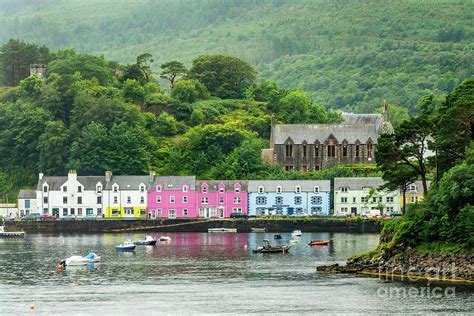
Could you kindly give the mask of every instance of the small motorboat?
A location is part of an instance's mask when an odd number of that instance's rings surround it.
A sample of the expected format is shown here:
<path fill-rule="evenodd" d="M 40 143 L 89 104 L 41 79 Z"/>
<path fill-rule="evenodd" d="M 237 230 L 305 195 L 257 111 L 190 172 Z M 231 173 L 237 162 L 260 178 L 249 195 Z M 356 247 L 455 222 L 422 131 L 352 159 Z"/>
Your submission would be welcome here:
<path fill-rule="evenodd" d="M 82 265 L 86 265 L 90 263 L 94 263 L 99 262 L 101 257 L 92 252 L 84 256 L 72 256 L 60 262 L 64 266 Z"/>
<path fill-rule="evenodd" d="M 171 238 L 168 236 L 162 236 L 158 239 L 162 242 L 166 242 L 171 241 Z"/>
<path fill-rule="evenodd" d="M 295 244 L 300 243 L 300 239 L 291 239 L 290 242 L 291 244 Z"/>
<path fill-rule="evenodd" d="M 10 237 L 23 237 L 27 234 L 26 233 L 22 231 L 10 232 L 5 232 L 5 226 L 3 221 L 2 226 L 0 226 L 0 238 L 3 237 L 7 238 Z"/>
<path fill-rule="evenodd" d="M 284 253 L 288 252 L 291 247 L 290 245 L 271 245 L 269 241 L 267 240 L 263 240 L 264 244 L 264 245 L 252 250 L 254 254 L 255 253 Z"/>
<path fill-rule="evenodd" d="M 325 246 L 329 244 L 330 242 L 330 240 L 313 240 L 309 242 L 308 245 L 313 246 Z"/>
<path fill-rule="evenodd" d="M 210 233 L 236 233 L 237 231 L 237 229 L 233 228 L 209 228 L 208 231 Z"/>
<path fill-rule="evenodd" d="M 301 230 L 296 230 L 292 232 L 292 236 L 295 237 L 300 237 L 302 234 Z"/>
<path fill-rule="evenodd" d="M 154 237 L 150 236 L 146 236 L 145 240 L 134 241 L 133 244 L 136 245 L 156 245 L 157 240 Z"/>
<path fill-rule="evenodd" d="M 266 232 L 266 228 L 257 228 L 251 227 L 251 232 L 260 233 L 264 233 Z"/>
<path fill-rule="evenodd" d="M 274 237 L 274 239 L 282 239 L 282 238 L 281 234 L 275 234 Z"/>
<path fill-rule="evenodd" d="M 117 246 L 115 248 L 116 251 L 134 251 L 136 246 L 135 245 L 132 241 L 128 240 L 124 242 L 124 243 Z"/>

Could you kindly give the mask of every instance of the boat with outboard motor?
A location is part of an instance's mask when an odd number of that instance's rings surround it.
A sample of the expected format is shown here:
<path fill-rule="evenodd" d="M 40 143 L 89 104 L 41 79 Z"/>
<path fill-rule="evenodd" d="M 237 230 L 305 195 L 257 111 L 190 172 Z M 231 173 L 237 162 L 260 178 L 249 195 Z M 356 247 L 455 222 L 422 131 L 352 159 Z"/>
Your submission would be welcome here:
<path fill-rule="evenodd" d="M 309 242 L 308 245 L 313 246 L 325 246 L 329 244 L 330 242 L 330 240 L 313 240 Z"/>
<path fill-rule="evenodd" d="M 292 232 L 292 236 L 294 237 L 298 237 L 302 236 L 302 234 L 301 230 L 295 230 Z"/>
<path fill-rule="evenodd" d="M 167 242 L 171 241 L 171 238 L 168 236 L 162 236 L 159 238 L 160 242 Z"/>
<path fill-rule="evenodd" d="M 0 238 L 5 237 L 3 238 L 14 237 L 23 237 L 27 234 L 26 233 L 22 231 L 10 232 L 5 232 L 5 226 L 3 221 L 2 224 L 0 227 Z"/>
<path fill-rule="evenodd" d="M 264 244 L 264 245 L 252 250 L 254 254 L 255 253 L 284 253 L 288 252 L 291 247 L 290 245 L 271 245 L 269 241 L 267 240 L 263 240 Z"/>
<path fill-rule="evenodd" d="M 133 244 L 136 245 L 156 245 L 157 240 L 154 237 L 150 236 L 146 236 L 145 240 L 134 241 Z"/>
<path fill-rule="evenodd" d="M 92 252 L 91 252 L 84 256 L 72 256 L 66 259 L 61 261 L 61 263 L 63 266 L 84 265 L 91 263 L 94 263 L 99 262 L 101 257 L 96 254 Z"/>
<path fill-rule="evenodd" d="M 131 241 L 130 240 L 126 240 L 124 243 L 117 246 L 115 248 L 116 251 L 134 251 L 136 247 L 136 245 Z"/>

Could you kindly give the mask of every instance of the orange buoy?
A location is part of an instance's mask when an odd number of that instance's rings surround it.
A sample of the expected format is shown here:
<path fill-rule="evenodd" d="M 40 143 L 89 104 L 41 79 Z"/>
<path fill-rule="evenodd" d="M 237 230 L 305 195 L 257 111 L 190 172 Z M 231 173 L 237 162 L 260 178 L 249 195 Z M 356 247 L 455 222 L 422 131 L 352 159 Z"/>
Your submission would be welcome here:
<path fill-rule="evenodd" d="M 31 310 L 34 310 L 35 309 L 35 305 L 33 304 L 31 304 L 30 307 Z"/>

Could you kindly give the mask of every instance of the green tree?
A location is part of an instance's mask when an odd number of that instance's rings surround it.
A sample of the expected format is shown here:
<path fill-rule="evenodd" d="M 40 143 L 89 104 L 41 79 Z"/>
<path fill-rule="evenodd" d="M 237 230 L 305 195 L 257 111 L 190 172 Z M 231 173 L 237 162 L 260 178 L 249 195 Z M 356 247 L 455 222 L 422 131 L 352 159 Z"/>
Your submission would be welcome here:
<path fill-rule="evenodd" d="M 175 82 L 188 73 L 188 71 L 184 64 L 178 61 L 171 61 L 161 65 L 161 69 L 162 69 L 160 77 L 170 82 L 170 87 L 173 88 Z"/>
<path fill-rule="evenodd" d="M 40 136 L 38 140 L 37 147 L 39 154 L 38 165 L 38 169 L 46 174 L 53 175 L 61 175 L 65 173 L 69 155 L 69 151 L 66 149 L 69 148 L 69 132 L 62 121 L 50 121 L 46 123 L 44 132 Z"/>
<path fill-rule="evenodd" d="M 243 98 L 247 87 L 254 83 L 256 76 L 256 70 L 249 64 L 236 57 L 221 55 L 202 55 L 193 60 L 192 66 L 189 72 L 190 78 L 197 79 L 205 85 L 211 95 L 226 99 L 231 98 Z"/>
<path fill-rule="evenodd" d="M 171 95 L 180 102 L 193 103 L 199 100 L 209 99 L 209 93 L 204 85 L 200 82 L 196 80 L 178 80 L 172 87 Z"/>
<path fill-rule="evenodd" d="M 124 97 L 124 98 L 127 102 L 131 102 L 139 104 L 141 104 L 144 102 L 145 94 L 145 90 L 143 86 L 137 81 L 133 79 L 127 79 L 124 83 L 122 89 L 122 93 Z"/>

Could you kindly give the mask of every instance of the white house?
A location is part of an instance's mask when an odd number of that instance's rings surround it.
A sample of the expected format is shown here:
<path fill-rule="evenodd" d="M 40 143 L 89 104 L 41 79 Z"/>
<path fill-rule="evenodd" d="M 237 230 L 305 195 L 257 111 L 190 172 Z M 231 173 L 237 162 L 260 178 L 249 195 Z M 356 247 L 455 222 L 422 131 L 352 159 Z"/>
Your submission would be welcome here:
<path fill-rule="evenodd" d="M 153 183 L 155 174 L 151 172 L 150 176 L 114 176 L 111 171 L 106 171 L 105 181 L 106 185 L 104 189 L 104 205 L 105 213 L 107 218 L 147 218 L 147 191 L 150 183 Z"/>
<path fill-rule="evenodd" d="M 6 218 L 18 218 L 18 209 L 16 204 L 12 203 L 2 203 L 4 204 L 0 204 L 0 216 Z"/>
<path fill-rule="evenodd" d="M 103 216 L 103 190 L 105 186 L 105 178 L 102 176 L 77 176 L 76 170 L 70 170 L 67 177 L 61 176 L 45 176 L 40 172 L 36 193 L 37 201 L 37 213 L 44 215 L 51 215 L 59 217 L 70 215 L 81 218 L 88 217 Z"/>
<path fill-rule="evenodd" d="M 369 216 L 396 214 L 400 214 L 400 195 L 398 190 L 389 192 L 385 190 L 379 192 L 378 188 L 385 183 L 382 178 L 374 177 L 369 177 L 365 178 L 334 178 L 334 216 L 362 215 Z"/>
<path fill-rule="evenodd" d="M 22 217 L 37 212 L 36 193 L 38 193 L 34 190 L 20 190 L 18 196 L 18 204 L 19 216 Z"/>

